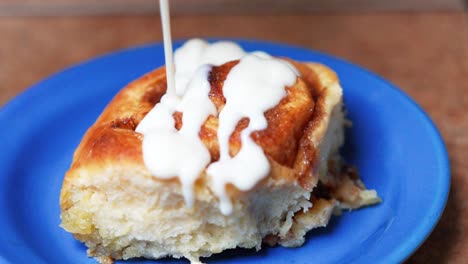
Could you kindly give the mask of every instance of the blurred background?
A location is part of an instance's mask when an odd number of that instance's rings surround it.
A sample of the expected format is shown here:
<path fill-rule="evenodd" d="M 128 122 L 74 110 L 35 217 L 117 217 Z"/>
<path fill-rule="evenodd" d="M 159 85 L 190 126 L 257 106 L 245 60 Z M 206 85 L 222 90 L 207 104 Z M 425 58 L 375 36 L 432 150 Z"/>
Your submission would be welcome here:
<path fill-rule="evenodd" d="M 193 0 L 189 1 L 171 0 L 173 38 L 204 37 L 240 37 L 289 43 L 333 54 L 370 69 L 397 85 L 419 103 L 432 118 L 441 131 L 449 151 L 452 170 L 452 189 L 445 212 L 436 228 L 424 245 L 409 259 L 408 263 L 465 263 L 468 259 L 468 199 L 464 199 L 464 194 L 468 192 L 468 159 L 464 158 L 468 150 L 468 95 L 468 35 L 467 0 L 302 0 L 285 1 L 279 0 Z M 64 68 L 101 54 L 128 47 L 162 40 L 157 0 L 0 0 L 0 106 L 36 82 Z"/>

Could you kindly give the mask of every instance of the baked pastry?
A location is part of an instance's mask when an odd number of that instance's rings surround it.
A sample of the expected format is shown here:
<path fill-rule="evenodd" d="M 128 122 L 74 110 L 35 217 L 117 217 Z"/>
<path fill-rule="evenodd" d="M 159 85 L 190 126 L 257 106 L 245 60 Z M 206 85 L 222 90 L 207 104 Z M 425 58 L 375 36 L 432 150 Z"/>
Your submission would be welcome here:
<path fill-rule="evenodd" d="M 289 247 L 296 247 L 303 244 L 306 232 L 313 228 L 326 226 L 333 212 L 343 208 L 357 208 L 381 201 L 374 190 L 366 190 L 355 171 L 344 165 L 339 155 L 339 149 L 344 141 L 343 129 L 345 121 L 342 103 L 342 90 L 335 73 L 324 65 L 313 63 L 303 63 L 285 59 L 298 71 L 299 75 L 291 86 L 286 87 L 286 94 L 279 103 L 265 112 L 267 128 L 252 132 L 249 137 L 263 150 L 270 167 L 267 176 L 255 183 L 254 187 L 248 190 L 241 190 L 232 184 L 227 183 L 225 190 L 231 204 L 231 209 L 228 213 L 220 211 L 220 199 L 210 184 L 210 178 L 204 169 L 193 183 L 193 205 L 189 206 L 184 198 L 181 181 L 178 177 L 160 178 L 149 170 L 145 164 L 142 146 L 144 135 L 135 131 L 140 123 L 159 101 L 166 91 L 166 75 L 164 67 L 155 70 L 129 84 L 118 93 L 86 133 L 74 154 L 72 164 L 64 179 L 60 199 L 62 227 L 88 246 L 88 255 L 96 257 L 102 262 L 118 259 L 142 257 L 155 259 L 170 256 L 177 258 L 184 257 L 196 263 L 200 257 L 206 257 L 236 247 L 261 249 L 262 242 L 272 245 L 278 244 Z M 240 60 L 233 60 L 211 68 L 208 74 L 210 87 L 209 98 L 219 113 L 227 103 L 222 91 L 226 78 Z M 215 115 L 210 115 L 202 124 L 198 136 L 209 152 L 211 164 L 220 159 L 220 149 L 217 134 L 220 119 Z M 235 157 L 242 147 L 241 133 L 249 124 L 249 119 L 243 118 L 237 124 L 229 139 L 229 154 Z M 173 115 L 175 129 L 179 130 L 183 125 L 182 113 L 175 111 Z"/>

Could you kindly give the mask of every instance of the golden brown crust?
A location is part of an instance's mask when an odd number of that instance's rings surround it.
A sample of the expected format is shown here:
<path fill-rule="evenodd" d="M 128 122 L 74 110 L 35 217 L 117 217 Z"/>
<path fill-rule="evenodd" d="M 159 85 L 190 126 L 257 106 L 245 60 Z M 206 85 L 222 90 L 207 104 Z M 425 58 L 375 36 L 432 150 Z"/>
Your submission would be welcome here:
<path fill-rule="evenodd" d="M 316 165 L 318 153 L 317 144 L 324 136 L 330 115 L 327 99 L 330 95 L 331 91 L 326 88 L 334 84 L 338 84 L 338 79 L 335 73 L 330 69 L 323 65 L 314 63 L 308 64 L 304 64 L 289 60 L 301 74 L 301 78 L 305 81 L 314 100 L 315 104 L 311 118 L 303 132 L 303 136 L 300 141 L 295 163 L 294 165 L 295 171 L 298 176 L 300 184 L 305 188 L 311 190 L 312 186 L 310 186 L 311 182 L 310 177 L 313 177 L 315 173 L 313 169 L 319 167 L 314 165 Z"/>
<path fill-rule="evenodd" d="M 324 87 L 339 83 L 333 71 L 322 65 L 316 64 L 304 64 L 289 60 L 298 69 L 301 75 L 292 87 L 287 87 L 287 96 L 276 106 L 265 113 L 269 126 L 264 130 L 252 133 L 252 137 L 256 143 L 260 145 L 269 159 L 282 166 L 290 168 L 294 171 L 294 177 L 299 180 L 303 187 L 310 190 L 311 180 L 315 176 L 312 170 L 318 157 L 317 145 L 325 133 L 330 115 L 329 111 L 330 107 L 327 103 L 329 90 Z M 62 206 L 66 203 L 65 194 L 69 188 L 68 184 L 75 175 L 74 171 L 87 166 L 98 166 L 107 163 L 129 163 L 141 166 L 143 162 L 141 145 L 143 136 L 134 131 L 136 127 L 142 119 L 160 99 L 166 90 L 165 69 L 161 67 L 129 84 L 118 93 L 105 109 L 98 119 L 89 129 L 84 136 L 74 155 L 72 165 L 65 178 L 61 198 Z M 238 61 L 234 61 L 212 68 L 209 79 L 211 85 L 210 98 L 220 111 L 226 102 L 222 92 L 222 85 L 231 68 L 236 65 Z M 219 158 L 219 148 L 216 134 L 218 123 L 217 117 L 210 116 L 200 129 L 199 136 L 210 152 L 214 161 Z M 240 133 L 248 124 L 248 118 L 240 121 L 230 139 L 230 153 L 234 156 L 241 148 Z M 174 113 L 176 128 L 181 128 L 182 113 Z"/>

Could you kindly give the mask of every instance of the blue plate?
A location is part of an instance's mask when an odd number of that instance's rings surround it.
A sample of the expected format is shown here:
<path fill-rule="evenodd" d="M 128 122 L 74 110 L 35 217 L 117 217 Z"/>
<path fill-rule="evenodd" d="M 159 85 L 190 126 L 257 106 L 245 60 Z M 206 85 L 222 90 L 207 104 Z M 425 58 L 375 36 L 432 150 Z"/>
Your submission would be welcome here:
<path fill-rule="evenodd" d="M 258 252 L 251 250 L 232 250 L 205 260 L 211 263 L 314 263 L 382 262 L 395 263 L 404 260 L 421 245 L 436 224 L 443 210 L 447 198 L 450 180 L 447 153 L 440 135 L 427 115 L 412 100 L 391 84 L 366 70 L 345 61 L 320 53 L 301 48 L 263 42 L 238 40 L 246 50 L 263 50 L 276 56 L 287 56 L 300 61 L 316 61 L 327 65 L 337 72 L 341 80 L 348 116 L 354 123 L 348 134 L 344 154 L 349 161 L 358 166 L 364 182 L 370 188 L 375 188 L 384 201 L 379 205 L 346 213 L 341 217 L 333 219 L 327 228 L 309 232 L 305 246 L 298 248 L 267 248 Z M 93 259 L 87 258 L 84 246 L 59 227 L 59 194 L 64 174 L 70 164 L 73 152 L 87 128 L 91 125 L 112 97 L 128 82 L 163 64 L 163 45 L 157 44 L 116 52 L 65 70 L 32 87 L 2 108 L 0 114 L 0 147 L 0 263 L 96 263 Z M 138 260 L 130 263 L 154 263 L 158 261 Z M 163 260 L 170 263 L 182 261 Z"/>

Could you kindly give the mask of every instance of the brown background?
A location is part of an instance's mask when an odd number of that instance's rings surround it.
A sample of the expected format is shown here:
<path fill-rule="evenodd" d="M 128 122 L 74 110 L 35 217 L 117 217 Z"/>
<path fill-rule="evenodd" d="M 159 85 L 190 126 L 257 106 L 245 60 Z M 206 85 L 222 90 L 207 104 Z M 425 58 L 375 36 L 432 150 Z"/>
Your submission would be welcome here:
<path fill-rule="evenodd" d="M 216 0 L 204 0 L 190 1 L 174 0 L 172 7 L 173 13 L 172 28 L 174 38 L 199 37 L 240 37 L 285 42 L 327 52 L 361 65 L 383 76 L 400 87 L 422 106 L 433 119 L 443 135 L 448 148 L 452 170 L 452 186 L 446 209 L 438 225 L 423 246 L 409 259 L 408 263 L 468 263 L 468 202 L 466 198 L 468 191 L 468 119 L 466 113 L 468 109 L 468 42 L 468 20 L 462 0 L 405 0 L 389 1 L 367 0 L 274 1 L 256 0 L 252 1 Z M 26 1 L 0 0 L 0 106 L 37 81 L 65 67 L 113 50 L 150 42 L 161 41 L 161 31 L 155 0 L 110 0 L 106 1 L 88 0 L 81 1 L 67 0 L 30 0 Z"/>

